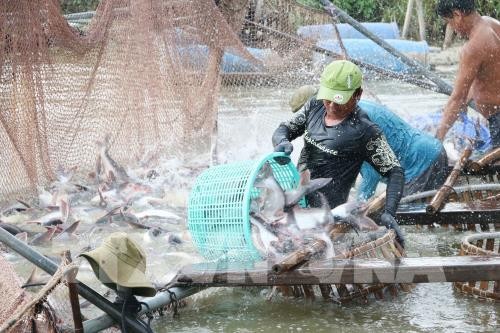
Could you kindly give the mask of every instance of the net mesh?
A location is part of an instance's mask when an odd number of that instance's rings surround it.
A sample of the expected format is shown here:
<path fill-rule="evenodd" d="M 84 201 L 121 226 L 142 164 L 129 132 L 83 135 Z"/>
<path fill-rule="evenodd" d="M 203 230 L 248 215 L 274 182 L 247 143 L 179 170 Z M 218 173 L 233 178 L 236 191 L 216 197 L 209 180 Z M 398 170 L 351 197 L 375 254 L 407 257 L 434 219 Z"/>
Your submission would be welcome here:
<path fill-rule="evenodd" d="M 132 1 L 102 0 L 87 30 L 83 34 L 70 26 L 62 14 L 57 0 L 8 0 L 0 2 L 0 140 L 2 144 L 0 163 L 0 187 L 3 195 L 30 190 L 54 178 L 55 170 L 78 165 L 82 171 L 92 168 L 97 141 L 110 134 L 113 154 L 120 162 L 141 156 L 147 148 L 169 155 L 194 146 L 201 151 L 206 149 L 216 117 L 217 101 L 220 79 L 218 72 L 222 52 L 227 51 L 256 63 L 212 1 L 166 1 L 146 0 Z"/>
<path fill-rule="evenodd" d="M 222 151 L 241 139 L 256 147 L 270 146 L 270 135 L 263 135 L 262 128 L 274 129 L 280 121 L 270 109 L 289 113 L 288 100 L 293 88 L 305 83 L 314 85 L 325 62 L 344 53 L 319 61 L 315 41 L 302 38 L 296 33 L 299 26 L 332 23 L 332 18 L 325 12 L 305 7 L 292 0 L 195 0 L 175 1 L 149 0 L 102 0 L 86 25 L 83 18 L 69 22 L 62 14 L 58 0 L 3 0 L 0 5 L 0 197 L 4 199 L 31 194 L 40 186 L 54 180 L 60 168 L 69 169 L 77 166 L 82 175 L 88 175 L 94 166 L 98 148 L 96 142 L 110 136 L 110 153 L 118 163 L 129 165 L 152 153 L 156 156 L 203 157 L 208 161 L 216 145 Z M 238 124 L 229 115 L 251 115 L 245 124 Z M 228 151 L 224 158 L 219 157 L 219 164 L 234 160 Z M 255 152 L 239 159 L 253 159 L 257 157 Z M 335 30 L 331 39 L 340 40 Z"/>
<path fill-rule="evenodd" d="M 5 299 L 2 300 L 2 306 L 0 309 L 0 332 L 56 332 L 65 331 L 73 327 L 73 323 L 67 283 L 67 275 L 76 275 L 77 268 L 74 264 L 63 263 L 51 278 L 36 295 L 30 294 L 23 289 L 21 281 L 11 264 L 0 254 L 0 268 L 3 272 L 0 276 L 0 291 Z"/>

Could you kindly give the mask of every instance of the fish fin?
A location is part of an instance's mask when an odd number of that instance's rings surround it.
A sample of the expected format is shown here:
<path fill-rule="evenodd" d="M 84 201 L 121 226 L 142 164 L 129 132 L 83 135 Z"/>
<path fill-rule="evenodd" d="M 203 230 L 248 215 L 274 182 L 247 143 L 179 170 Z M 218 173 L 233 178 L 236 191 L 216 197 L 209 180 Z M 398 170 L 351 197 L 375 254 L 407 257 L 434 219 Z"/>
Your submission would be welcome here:
<path fill-rule="evenodd" d="M 67 200 L 63 199 L 61 199 L 60 202 L 60 210 L 62 218 L 63 223 L 66 223 L 69 217 L 70 211 L 69 203 Z"/>
<path fill-rule="evenodd" d="M 308 168 L 300 173 L 300 178 L 299 185 L 301 186 L 305 186 L 310 183 L 311 180 L 310 175 L 310 171 Z"/>
<path fill-rule="evenodd" d="M 321 223 L 323 226 L 329 223 L 332 223 L 334 219 L 332 213 L 331 214 L 331 209 L 329 205 L 328 201 L 326 197 L 323 193 L 319 192 L 318 194 L 319 194 L 321 205 L 321 209 L 323 209 L 324 213 L 324 217 L 322 222 Z"/>
<path fill-rule="evenodd" d="M 16 199 L 16 201 L 23 205 L 27 208 L 31 208 L 29 204 L 19 199 Z"/>
<path fill-rule="evenodd" d="M 28 236 L 27 232 L 22 232 L 17 234 L 16 233 L 15 238 L 16 238 L 20 240 L 25 243 L 27 243 Z"/>
<path fill-rule="evenodd" d="M 23 288 L 29 286 L 44 284 L 48 283 L 48 278 L 42 276 L 42 273 L 40 269 L 36 266 L 35 266 L 32 271 L 30 275 L 26 281 L 21 287 Z"/>
<path fill-rule="evenodd" d="M 70 235 L 74 235 L 73 234 L 76 230 L 78 227 L 80 223 L 80 220 L 77 220 L 69 226 L 61 231 L 54 239 L 56 239 L 62 235 L 62 234 L 66 233 Z"/>
<path fill-rule="evenodd" d="M 48 226 L 47 228 L 48 230 L 41 234 L 40 234 L 33 239 L 32 238 L 31 244 L 37 245 L 35 244 L 42 244 L 51 241 L 53 237 L 56 230 L 57 229 L 51 226 Z"/>
<path fill-rule="evenodd" d="M 306 189 L 305 195 L 312 193 L 322 188 L 331 182 L 332 182 L 332 178 L 315 178 L 317 179 L 312 179 L 307 186 Z"/>

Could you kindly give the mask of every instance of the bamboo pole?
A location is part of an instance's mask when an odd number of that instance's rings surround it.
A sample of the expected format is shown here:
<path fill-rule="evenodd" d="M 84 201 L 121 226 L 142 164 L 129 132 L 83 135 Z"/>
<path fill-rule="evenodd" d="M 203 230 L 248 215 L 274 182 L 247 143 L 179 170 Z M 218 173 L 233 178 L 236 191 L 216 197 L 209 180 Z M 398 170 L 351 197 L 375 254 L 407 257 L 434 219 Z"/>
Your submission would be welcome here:
<path fill-rule="evenodd" d="M 429 214 L 434 214 L 438 212 L 442 208 L 444 200 L 447 198 L 460 174 L 462 170 L 466 164 L 472 152 L 472 148 L 469 144 L 465 149 L 460 158 L 456 163 L 453 169 L 444 184 L 435 195 L 429 204 L 426 208 L 426 212 Z"/>
<path fill-rule="evenodd" d="M 331 299 L 332 288 L 331 285 L 327 284 L 319 284 L 319 288 L 322 296 L 325 300 L 327 300 Z"/>
<path fill-rule="evenodd" d="M 416 0 L 416 6 L 417 14 L 419 29 L 419 34 L 421 42 L 426 40 L 426 30 L 425 17 L 423 5 L 423 1 L 421 0 Z"/>
<path fill-rule="evenodd" d="M 426 89 L 440 93 L 447 93 L 442 91 L 435 85 L 420 79 L 399 73 L 394 72 L 383 68 L 366 63 L 362 61 L 347 57 L 348 60 L 363 68 L 385 76 Z M 245 22 L 256 26 L 274 35 L 285 38 L 298 43 L 316 52 L 335 58 L 343 58 L 342 55 L 321 47 L 315 45 L 299 37 L 288 34 L 248 20 L 245 20 Z"/>
<path fill-rule="evenodd" d="M 315 240 L 310 244 L 292 253 L 280 262 L 272 266 L 272 271 L 276 274 L 280 274 L 287 271 L 291 270 L 304 263 L 311 258 L 311 257 L 324 251 L 327 245 L 325 241 L 321 240 Z"/>
<path fill-rule="evenodd" d="M 70 301 L 72 312 L 73 320 L 75 329 L 74 332 L 77 333 L 83 333 L 83 325 L 81 312 L 80 307 L 78 292 L 76 284 L 76 276 L 77 270 L 72 274 L 66 274 L 65 278 L 68 288 Z M 71 263 L 72 261 L 71 254 L 69 250 L 63 251 L 63 257 L 67 263 Z"/>
<path fill-rule="evenodd" d="M 409 30 L 410 22 L 411 22 L 412 12 L 415 0 L 408 0 L 408 1 L 405 18 L 402 31 L 402 39 L 407 39 L 408 34 Z"/>
<path fill-rule="evenodd" d="M 379 195 L 370 201 L 366 210 L 366 215 L 369 215 L 379 211 L 384 207 L 385 203 L 386 193 L 384 192 Z"/>
<path fill-rule="evenodd" d="M 478 172 L 500 159 L 500 148 L 496 148 L 486 154 L 478 160 L 477 161 L 473 161 L 468 165 L 468 169 L 469 169 L 474 172 Z"/>
<path fill-rule="evenodd" d="M 492 251 L 494 250 L 494 246 L 495 240 L 494 238 L 487 238 L 486 240 L 485 249 L 488 251 Z M 481 281 L 479 284 L 479 288 L 483 290 L 487 290 L 489 285 L 489 281 Z"/>
<path fill-rule="evenodd" d="M 408 57 L 374 34 L 346 13 L 327 0 L 320 0 L 320 1 L 324 7 L 325 11 L 334 17 L 339 17 L 380 46 L 388 52 L 396 57 L 401 61 L 412 68 L 417 69 L 418 74 L 421 74 L 429 79 L 436 84 L 440 92 L 447 95 L 451 95 L 453 88 L 452 86 L 443 80 L 437 75 L 431 72 L 418 62 Z"/>

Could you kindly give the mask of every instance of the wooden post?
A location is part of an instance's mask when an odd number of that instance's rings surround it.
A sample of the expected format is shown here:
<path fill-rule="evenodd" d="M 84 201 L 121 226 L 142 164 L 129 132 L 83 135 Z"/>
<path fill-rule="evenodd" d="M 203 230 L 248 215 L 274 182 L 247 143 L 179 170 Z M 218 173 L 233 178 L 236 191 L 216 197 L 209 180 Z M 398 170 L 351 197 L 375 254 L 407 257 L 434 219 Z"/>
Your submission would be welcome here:
<path fill-rule="evenodd" d="M 71 272 L 65 275 L 64 277 L 67 283 L 69 292 L 69 296 L 73 318 L 74 326 L 75 328 L 74 333 L 83 333 L 83 325 L 79 301 L 79 297 L 75 279 L 76 278 L 77 270 L 75 272 Z M 72 261 L 71 255 L 69 250 L 63 252 L 63 256 L 65 260 L 69 263 L 73 262 Z"/>
<path fill-rule="evenodd" d="M 407 39 L 409 28 L 411 20 L 411 15 L 415 0 L 408 0 L 407 9 L 403 26 L 402 35 L 402 39 Z"/>
<path fill-rule="evenodd" d="M 423 5 L 423 1 L 421 0 L 416 0 L 416 5 L 417 15 L 419 28 L 420 40 L 425 42 L 426 38 L 426 34 L 425 15 Z"/>
<path fill-rule="evenodd" d="M 468 168 L 472 171 L 477 172 L 481 171 L 484 167 L 488 166 L 494 162 L 498 160 L 500 160 L 500 148 L 497 148 L 489 152 L 479 159 L 479 160 L 471 162 L 468 166 Z"/>
<path fill-rule="evenodd" d="M 438 212 L 442 207 L 443 202 L 447 198 L 453 187 L 461 172 L 468 160 L 472 152 L 472 148 L 469 144 L 465 149 L 460 158 L 456 163 L 453 169 L 444 184 L 440 189 L 435 195 L 425 210 L 429 214 L 434 214 Z"/>
<path fill-rule="evenodd" d="M 302 264 L 308 260 L 314 255 L 320 253 L 325 249 L 327 245 L 325 241 L 321 240 L 315 240 L 309 245 L 292 253 L 280 262 L 272 266 L 273 273 L 280 274 L 290 270 Z"/>
<path fill-rule="evenodd" d="M 379 211 L 384 207 L 385 203 L 386 192 L 384 192 L 382 193 L 370 201 L 367 208 L 366 215 L 369 215 Z"/>

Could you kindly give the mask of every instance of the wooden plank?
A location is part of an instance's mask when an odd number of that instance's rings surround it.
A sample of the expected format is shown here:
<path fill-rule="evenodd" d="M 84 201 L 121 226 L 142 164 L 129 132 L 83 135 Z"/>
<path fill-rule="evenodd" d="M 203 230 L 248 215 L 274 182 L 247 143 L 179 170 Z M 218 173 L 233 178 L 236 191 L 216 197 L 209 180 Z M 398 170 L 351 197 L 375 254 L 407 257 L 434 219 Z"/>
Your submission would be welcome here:
<path fill-rule="evenodd" d="M 375 283 L 418 283 L 441 282 L 491 281 L 500 280 L 500 257 L 470 256 L 458 256 L 456 257 L 431 257 L 409 258 L 397 258 L 393 260 L 371 259 L 334 259 L 326 261 L 317 262 L 312 265 L 278 275 L 274 274 L 271 268 L 273 264 L 262 263 L 251 269 L 228 268 L 224 270 L 217 270 L 217 264 L 197 264 L 184 267 L 178 274 L 175 279 L 177 285 L 230 286 L 258 286 L 281 285 L 307 285 L 330 284 Z"/>

